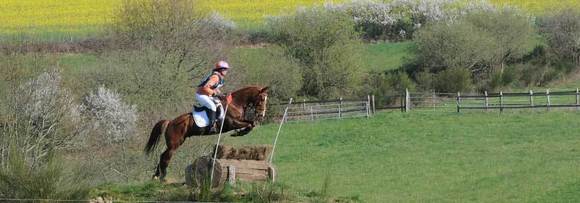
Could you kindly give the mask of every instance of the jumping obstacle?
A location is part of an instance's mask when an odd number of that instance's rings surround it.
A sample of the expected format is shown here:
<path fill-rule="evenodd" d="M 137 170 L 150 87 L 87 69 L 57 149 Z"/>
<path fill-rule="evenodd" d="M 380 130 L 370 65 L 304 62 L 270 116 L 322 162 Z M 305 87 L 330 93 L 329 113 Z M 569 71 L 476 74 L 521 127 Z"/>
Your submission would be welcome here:
<path fill-rule="evenodd" d="M 245 146 L 237 147 L 225 145 L 220 145 L 217 148 L 217 155 L 215 160 L 213 181 L 211 186 L 220 188 L 227 184 L 234 184 L 238 181 L 246 182 L 275 181 L 276 172 L 274 167 L 268 161 L 268 157 L 272 151 L 272 145 Z M 208 155 L 196 159 L 193 164 L 186 168 L 186 184 L 193 186 L 201 186 L 205 181 L 209 181 L 212 167 L 212 156 Z"/>

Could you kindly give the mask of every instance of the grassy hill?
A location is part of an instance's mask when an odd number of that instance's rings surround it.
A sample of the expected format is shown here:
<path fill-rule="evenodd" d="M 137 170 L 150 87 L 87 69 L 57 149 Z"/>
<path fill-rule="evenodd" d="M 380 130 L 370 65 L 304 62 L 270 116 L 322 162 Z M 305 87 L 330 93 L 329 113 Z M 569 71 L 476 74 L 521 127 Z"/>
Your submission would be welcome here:
<path fill-rule="evenodd" d="M 580 139 L 575 126 L 580 126 L 580 113 L 559 111 L 550 113 L 540 112 L 512 113 L 450 113 L 416 112 L 405 114 L 394 112 L 381 113 L 370 119 L 359 119 L 318 122 L 291 123 L 284 126 L 279 140 L 274 161 L 278 168 L 280 180 L 294 189 L 307 191 L 321 188 L 325 179 L 329 180 L 328 192 L 335 196 L 356 197 L 368 202 L 423 201 L 471 201 L 486 202 L 559 201 L 574 202 L 580 200 L 580 180 L 578 176 Z M 249 136 L 237 138 L 227 137 L 224 141 L 231 144 L 272 144 L 278 126 L 273 124 L 261 127 Z"/>

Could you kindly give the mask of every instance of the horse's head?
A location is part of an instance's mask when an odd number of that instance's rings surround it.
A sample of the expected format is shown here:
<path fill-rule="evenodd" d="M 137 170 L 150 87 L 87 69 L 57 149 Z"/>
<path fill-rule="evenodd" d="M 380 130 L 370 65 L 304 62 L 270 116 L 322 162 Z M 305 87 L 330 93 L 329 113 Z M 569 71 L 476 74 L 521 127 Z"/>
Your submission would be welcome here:
<path fill-rule="evenodd" d="M 265 116 L 267 108 L 268 92 L 268 87 L 254 86 L 249 86 L 236 91 L 232 93 L 234 103 L 244 108 L 243 110 L 253 109 L 255 117 L 254 120 L 259 121 L 263 120 Z"/>
<path fill-rule="evenodd" d="M 265 87 L 261 89 L 257 95 L 254 100 L 254 104 L 256 112 L 255 111 L 256 115 L 259 115 L 259 119 L 262 120 L 264 119 L 266 113 L 267 107 L 268 92 L 268 87 Z"/>

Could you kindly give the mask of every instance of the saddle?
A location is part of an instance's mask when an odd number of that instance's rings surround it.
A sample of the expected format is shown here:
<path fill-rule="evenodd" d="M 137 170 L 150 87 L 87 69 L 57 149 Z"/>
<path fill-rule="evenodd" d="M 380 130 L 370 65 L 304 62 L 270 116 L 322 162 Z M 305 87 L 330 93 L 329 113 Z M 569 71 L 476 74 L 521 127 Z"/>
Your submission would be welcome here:
<path fill-rule="evenodd" d="M 211 110 L 204 106 L 196 105 L 193 108 L 192 116 L 196 125 L 201 128 L 206 127 L 211 124 L 209 122 L 208 114 Z M 219 120 L 224 119 L 225 115 L 223 115 L 223 108 L 221 104 L 216 102 L 217 107 L 216 116 Z"/>

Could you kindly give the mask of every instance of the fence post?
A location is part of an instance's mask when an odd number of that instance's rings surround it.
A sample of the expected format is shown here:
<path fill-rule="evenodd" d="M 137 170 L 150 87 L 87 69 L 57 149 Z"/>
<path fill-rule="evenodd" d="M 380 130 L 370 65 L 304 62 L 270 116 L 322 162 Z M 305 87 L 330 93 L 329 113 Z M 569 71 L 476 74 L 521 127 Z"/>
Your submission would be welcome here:
<path fill-rule="evenodd" d="M 343 99 L 341 96 L 339 99 L 338 117 L 341 118 L 342 118 L 342 107 Z"/>
<path fill-rule="evenodd" d="M 306 101 L 304 98 L 303 101 L 302 105 L 303 111 L 306 111 Z"/>
<path fill-rule="evenodd" d="M 366 110 L 367 108 L 367 118 L 370 117 L 371 113 L 371 104 L 370 106 L 371 102 L 371 98 L 370 95 L 367 95 Z"/>
<path fill-rule="evenodd" d="M 460 113 L 460 103 L 461 101 L 460 96 L 460 92 L 457 92 L 457 96 L 456 100 L 457 106 L 457 112 Z"/>
<path fill-rule="evenodd" d="M 436 104 L 435 106 L 436 100 L 436 94 L 434 90 L 432 92 L 432 107 L 434 112 L 436 108 L 435 109 Z"/>
<path fill-rule="evenodd" d="M 546 89 L 547 106 L 547 110 L 549 111 L 550 110 L 551 102 L 550 97 L 550 93 L 549 89 Z"/>
<path fill-rule="evenodd" d="M 503 93 L 501 90 L 499 94 L 500 98 L 500 112 L 503 112 Z"/>
<path fill-rule="evenodd" d="M 409 112 L 410 110 L 410 95 L 408 89 L 405 89 L 405 112 Z"/>
<path fill-rule="evenodd" d="M 401 112 L 405 112 L 405 109 L 408 108 L 404 106 L 406 105 L 405 102 L 405 94 L 400 93 L 402 94 L 398 96 L 400 96 L 399 99 L 401 103 Z"/>
<path fill-rule="evenodd" d="M 313 106 L 312 104 L 310 107 L 311 120 L 314 120 Z"/>
<path fill-rule="evenodd" d="M 490 110 L 489 109 L 489 102 L 488 93 L 489 92 L 485 91 L 484 92 L 485 99 L 484 104 L 486 111 Z"/>
<path fill-rule="evenodd" d="M 533 92 L 533 90 L 529 90 L 529 94 L 530 98 L 529 99 L 531 108 L 532 107 L 534 107 Z"/>
<path fill-rule="evenodd" d="M 580 89 L 576 88 L 576 111 L 578 111 L 578 109 L 580 106 Z"/>
<path fill-rule="evenodd" d="M 375 96 L 373 95 L 371 96 L 372 104 L 372 114 L 374 115 L 376 112 Z"/>

